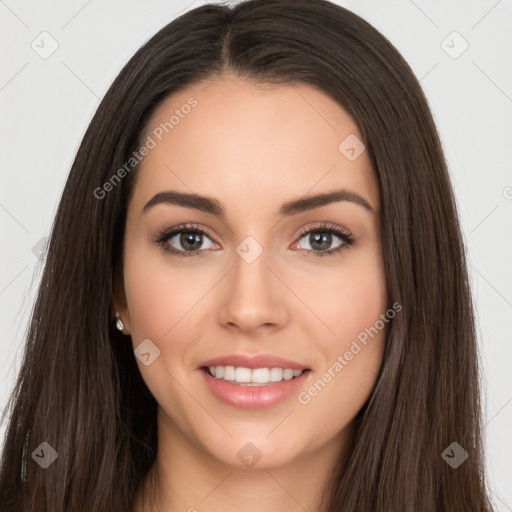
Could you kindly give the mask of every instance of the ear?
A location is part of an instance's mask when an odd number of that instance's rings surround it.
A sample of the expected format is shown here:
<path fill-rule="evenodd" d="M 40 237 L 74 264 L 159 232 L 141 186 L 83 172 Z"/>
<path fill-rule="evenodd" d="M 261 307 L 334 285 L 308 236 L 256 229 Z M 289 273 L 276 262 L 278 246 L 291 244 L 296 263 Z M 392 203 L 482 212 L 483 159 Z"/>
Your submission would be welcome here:
<path fill-rule="evenodd" d="M 116 320 L 115 315 L 117 311 L 125 327 L 123 333 L 126 334 L 130 332 L 130 318 L 128 309 L 127 304 L 125 291 L 124 286 L 124 281 L 121 276 L 117 275 L 114 279 L 113 291 L 112 296 L 112 320 L 115 321 Z"/>

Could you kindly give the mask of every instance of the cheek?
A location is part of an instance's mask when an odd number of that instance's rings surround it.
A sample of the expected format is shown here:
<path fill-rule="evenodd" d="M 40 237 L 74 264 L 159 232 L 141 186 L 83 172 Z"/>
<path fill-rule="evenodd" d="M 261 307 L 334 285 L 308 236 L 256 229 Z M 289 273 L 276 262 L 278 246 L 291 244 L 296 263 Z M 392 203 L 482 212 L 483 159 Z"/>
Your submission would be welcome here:
<path fill-rule="evenodd" d="M 332 293 L 332 304 L 329 312 L 332 325 L 337 337 L 343 342 L 357 337 L 368 328 L 372 327 L 387 308 L 387 296 L 384 273 L 376 266 L 368 266 L 360 265 L 351 271 L 350 275 L 346 277 L 340 285 L 339 291 Z"/>
<path fill-rule="evenodd" d="M 334 266 L 315 272 L 314 276 L 295 282 L 298 290 L 301 282 L 301 294 L 307 298 L 307 302 L 311 309 L 328 329 L 322 329 L 326 336 L 315 336 L 324 341 L 326 350 L 334 349 L 341 350 L 348 343 L 366 329 L 373 325 L 387 309 L 387 292 L 384 268 L 379 246 L 374 246 L 349 255 Z M 305 270 L 301 275 L 309 275 Z"/>
<path fill-rule="evenodd" d="M 331 410 L 333 432 L 340 426 L 350 421 L 364 404 L 373 389 L 381 365 L 388 323 L 381 320 L 381 314 L 385 317 L 387 308 L 387 292 L 383 264 L 378 247 L 373 251 L 361 252 L 358 258 L 347 260 L 347 265 L 340 265 L 339 272 L 332 272 L 328 287 L 324 286 L 322 293 L 316 292 L 316 301 L 312 303 L 321 313 L 322 320 L 329 326 L 331 332 L 324 330 L 325 335 L 316 337 L 316 347 L 323 355 L 321 366 L 317 368 L 313 379 L 302 398 L 301 403 L 318 411 Z"/>
<path fill-rule="evenodd" d="M 339 341 L 336 348 L 339 354 L 343 355 L 346 362 L 344 370 L 355 382 L 359 382 L 368 391 L 373 386 L 374 374 L 377 374 L 381 364 L 386 332 L 387 323 L 381 320 L 387 309 L 387 291 L 383 263 L 378 247 L 373 251 L 367 252 L 364 258 L 359 259 L 357 263 L 351 271 L 346 283 L 346 293 L 342 294 L 338 304 L 339 312 L 337 318 L 333 317 L 333 324 Z M 364 386 L 364 381 L 370 379 L 369 386 Z"/>
<path fill-rule="evenodd" d="M 154 397 L 169 410 L 179 406 L 177 399 L 179 386 L 175 382 L 183 382 L 191 363 L 187 357 L 190 342 L 196 335 L 190 328 L 189 315 L 193 313 L 193 309 L 205 292 L 200 285 L 203 278 L 201 272 L 195 273 L 192 282 L 190 273 L 184 270 L 183 263 L 173 266 L 166 255 L 156 251 L 154 247 L 147 247 L 140 243 L 134 243 L 125 247 L 124 281 L 133 347 L 136 348 L 144 340 L 149 339 L 159 350 L 158 357 L 147 366 L 137 359 L 137 364 L 143 378 Z M 174 389 L 173 394 L 168 391 Z"/>
<path fill-rule="evenodd" d="M 198 302 L 208 289 L 207 284 L 211 281 L 199 265 L 193 274 L 187 271 L 186 262 L 172 263 L 169 256 L 154 248 L 147 248 L 135 244 L 127 246 L 124 270 L 124 278 L 127 303 L 130 314 L 130 329 L 135 343 L 138 339 L 147 338 L 158 340 L 164 340 L 171 336 L 174 328 L 181 320 Z"/>

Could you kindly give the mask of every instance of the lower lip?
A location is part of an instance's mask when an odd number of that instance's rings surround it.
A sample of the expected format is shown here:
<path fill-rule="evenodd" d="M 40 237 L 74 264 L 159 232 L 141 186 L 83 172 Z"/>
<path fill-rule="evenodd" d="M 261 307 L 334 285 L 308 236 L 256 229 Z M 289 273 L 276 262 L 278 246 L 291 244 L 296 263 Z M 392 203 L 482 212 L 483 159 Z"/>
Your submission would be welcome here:
<path fill-rule="evenodd" d="M 306 370 L 299 376 L 292 379 L 266 385 L 252 386 L 242 385 L 215 378 L 208 373 L 203 367 L 200 371 L 209 390 L 223 403 L 240 408 L 251 409 L 260 409 L 272 406 L 284 400 L 297 392 L 302 387 L 311 370 Z"/>

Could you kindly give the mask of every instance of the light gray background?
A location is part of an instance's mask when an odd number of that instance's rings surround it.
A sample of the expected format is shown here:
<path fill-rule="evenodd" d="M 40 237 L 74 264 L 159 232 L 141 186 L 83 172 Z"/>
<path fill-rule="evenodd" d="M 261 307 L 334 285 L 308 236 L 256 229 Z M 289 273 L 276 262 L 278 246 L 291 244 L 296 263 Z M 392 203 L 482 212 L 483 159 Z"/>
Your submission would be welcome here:
<path fill-rule="evenodd" d="M 472 284 L 477 310 L 484 382 L 487 464 L 494 497 L 498 511 L 512 511 L 512 343 L 510 332 L 512 313 L 512 112 L 512 0 L 453 1 L 399 0 L 336 1 L 365 18 L 390 39 L 410 64 L 422 84 L 438 124 L 450 168 L 467 246 Z M 203 0 L 151 1 L 102 0 L 41 2 L 34 0 L 0 0 L 0 139 L 1 143 L 0 188 L 0 226 L 1 232 L 0 273 L 0 407 L 5 405 L 20 364 L 25 330 L 40 279 L 41 263 L 36 256 L 38 242 L 48 235 L 59 197 L 78 146 L 101 97 L 130 56 L 150 37 L 180 13 L 203 4 Z M 39 35 L 46 30 L 59 46 L 49 58 L 42 59 L 30 45 L 49 50 L 51 38 Z M 470 46 L 460 55 L 466 44 Z"/>

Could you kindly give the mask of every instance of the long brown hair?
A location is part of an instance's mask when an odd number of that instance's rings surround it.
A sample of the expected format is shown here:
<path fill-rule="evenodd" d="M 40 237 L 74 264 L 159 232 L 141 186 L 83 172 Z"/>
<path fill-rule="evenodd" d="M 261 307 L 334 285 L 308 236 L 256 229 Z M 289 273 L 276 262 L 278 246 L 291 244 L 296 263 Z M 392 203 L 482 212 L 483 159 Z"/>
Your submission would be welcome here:
<path fill-rule="evenodd" d="M 45 268 L 29 326 L 22 366 L 5 414 L 10 414 L 1 463 L 0 504 L 5 510 L 41 512 L 131 512 L 135 493 L 153 464 L 157 450 L 156 421 L 157 404 L 140 375 L 132 349 L 113 326 L 112 295 L 122 276 L 122 247 L 127 205 L 137 167 L 99 199 L 96 193 L 141 145 L 146 122 L 163 99 L 176 91 L 229 71 L 258 82 L 312 85 L 339 102 L 359 126 L 379 184 L 381 203 L 381 231 L 389 304 L 399 302 L 403 309 L 390 324 L 381 371 L 371 396 L 355 419 L 355 438 L 345 465 L 340 464 L 327 486 L 330 511 L 359 512 L 489 512 L 491 508 L 485 483 L 481 435 L 477 341 L 464 247 L 454 197 L 436 128 L 420 85 L 402 56 L 379 32 L 355 14 L 326 0 L 250 0 L 233 7 L 208 5 L 189 11 L 167 25 L 138 50 L 113 82 L 85 133 L 66 183 L 51 232 Z M 58 452 L 58 459 L 44 470 L 30 456 L 45 440 Z M 441 454 L 456 441 L 469 457 L 455 469 Z"/>

